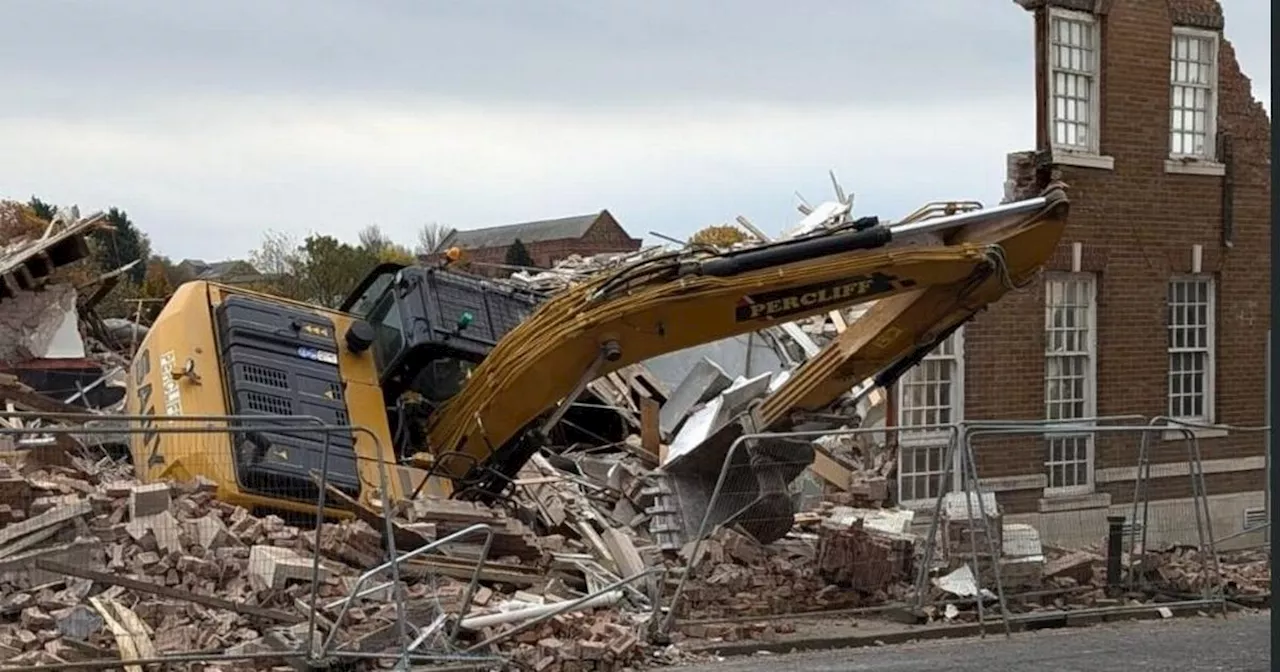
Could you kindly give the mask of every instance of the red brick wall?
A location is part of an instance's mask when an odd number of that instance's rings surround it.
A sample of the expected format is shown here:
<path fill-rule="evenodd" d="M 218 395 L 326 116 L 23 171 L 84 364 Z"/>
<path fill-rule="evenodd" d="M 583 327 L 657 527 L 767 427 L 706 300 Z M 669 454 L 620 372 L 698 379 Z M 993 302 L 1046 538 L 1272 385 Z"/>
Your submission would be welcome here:
<path fill-rule="evenodd" d="M 605 212 L 587 231 L 582 237 L 532 242 L 522 241 L 536 265 L 545 268 L 553 266 L 556 262 L 575 254 L 582 256 L 609 253 L 631 252 L 640 249 L 642 239 L 631 238 L 609 213 Z M 506 256 L 507 247 L 473 248 L 465 251 L 465 258 L 470 261 L 480 262 L 484 264 L 504 264 Z M 505 277 L 511 271 L 474 264 L 469 271 L 480 274 Z"/>
<path fill-rule="evenodd" d="M 1097 412 L 1103 416 L 1136 413 L 1151 416 L 1165 413 L 1168 363 L 1165 312 L 1167 284 L 1171 274 L 1190 272 L 1193 243 L 1203 245 L 1202 271 L 1216 276 L 1216 417 L 1219 424 L 1262 425 L 1265 417 L 1264 352 L 1269 321 L 1270 151 L 1269 119 L 1250 93 L 1250 81 L 1241 73 L 1230 43 L 1223 35 L 1218 58 L 1218 130 L 1230 136 L 1234 153 L 1228 167 L 1234 247 L 1224 246 L 1224 176 L 1166 173 L 1170 119 L 1169 53 L 1173 24 L 1221 27 L 1221 10 L 1212 0 L 1148 0 L 1141 2 L 1102 2 L 1108 12 L 1102 17 L 1100 154 L 1115 158 L 1113 171 L 1049 163 L 1046 118 L 1045 8 L 1034 9 L 1037 52 L 1037 152 L 1011 158 L 1011 179 L 1025 189 L 1054 176 L 1066 183 L 1071 200 L 1070 221 L 1050 270 L 1070 270 L 1070 244 L 1081 241 L 1084 248 L 1082 270 L 1097 272 Z M 999 302 L 966 327 L 966 418 L 1044 418 L 1044 285 L 1039 282 Z M 1029 440 L 980 443 L 977 450 L 982 477 L 1043 474 L 1044 445 Z M 1262 454 L 1261 434 L 1200 441 L 1205 460 Z M 1098 440 L 1094 468 L 1133 466 L 1138 438 Z M 1156 439 L 1156 462 L 1185 461 L 1184 445 Z M 1233 478 L 1218 477 L 1218 490 L 1258 490 L 1261 479 L 1243 475 Z M 1163 496 L 1187 496 L 1186 479 L 1160 487 Z M 1019 508 L 1035 500 L 1013 492 L 1003 499 Z M 1027 179 L 1031 162 L 1039 160 L 1038 179 Z M 1133 485 L 1129 483 L 1107 485 L 1117 495 Z"/>

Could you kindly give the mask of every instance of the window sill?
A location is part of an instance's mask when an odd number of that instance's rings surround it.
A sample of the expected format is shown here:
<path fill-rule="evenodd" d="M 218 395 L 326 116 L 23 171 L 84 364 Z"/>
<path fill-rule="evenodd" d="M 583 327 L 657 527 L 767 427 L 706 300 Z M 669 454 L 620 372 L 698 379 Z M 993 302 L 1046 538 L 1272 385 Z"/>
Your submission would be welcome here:
<path fill-rule="evenodd" d="M 1055 164 L 1107 170 L 1114 170 L 1114 158 L 1110 156 L 1069 150 L 1059 148 L 1051 151 L 1051 162 Z"/>
<path fill-rule="evenodd" d="M 1170 158 L 1165 161 L 1165 173 L 1213 176 L 1223 176 L 1225 172 L 1225 164 L 1201 159 L 1186 159 Z"/>
<path fill-rule="evenodd" d="M 1038 513 L 1052 513 L 1107 508 L 1111 505 L 1111 493 L 1056 494 L 1052 491 L 1046 490 L 1043 497 L 1038 502 Z"/>
<path fill-rule="evenodd" d="M 1193 437 L 1197 439 L 1205 439 L 1222 438 L 1229 435 L 1229 431 L 1224 429 L 1187 427 Z M 1185 441 L 1187 437 L 1186 431 L 1180 430 L 1167 430 L 1161 433 L 1162 441 Z"/>
<path fill-rule="evenodd" d="M 1030 474 L 1032 475 L 980 478 L 979 483 L 981 489 L 996 492 L 1002 492 L 1036 490 L 1044 490 L 1047 486 L 1047 476 L 1043 474 Z"/>

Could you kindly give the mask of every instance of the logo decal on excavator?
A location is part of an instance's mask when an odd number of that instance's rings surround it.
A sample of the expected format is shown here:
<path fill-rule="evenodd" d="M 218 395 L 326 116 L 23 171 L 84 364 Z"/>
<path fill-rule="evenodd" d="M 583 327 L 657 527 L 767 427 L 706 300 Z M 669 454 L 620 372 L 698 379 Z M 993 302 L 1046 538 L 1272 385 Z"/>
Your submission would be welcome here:
<path fill-rule="evenodd" d="M 826 306 L 851 303 L 897 289 L 909 288 L 917 284 L 912 280 L 877 272 L 867 275 L 861 275 L 834 281 L 820 283 L 784 290 L 744 296 L 736 307 L 736 320 L 740 322 L 761 319 L 771 319 L 804 313 L 815 312 Z"/>
<path fill-rule="evenodd" d="M 329 329 L 325 327 L 312 324 L 303 324 L 301 327 L 301 331 L 310 335 L 322 338 L 327 338 L 331 335 Z"/>

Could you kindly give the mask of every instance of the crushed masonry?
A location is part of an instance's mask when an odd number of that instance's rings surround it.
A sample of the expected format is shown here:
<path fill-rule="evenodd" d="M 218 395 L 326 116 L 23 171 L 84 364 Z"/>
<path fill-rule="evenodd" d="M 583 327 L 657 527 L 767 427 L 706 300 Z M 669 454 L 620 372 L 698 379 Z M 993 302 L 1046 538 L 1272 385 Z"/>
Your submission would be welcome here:
<path fill-rule="evenodd" d="M 768 329 L 752 344 L 733 339 L 681 354 L 675 380 L 662 380 L 647 363 L 632 365 L 588 383 L 588 393 L 615 412 L 594 431 L 619 440 L 555 446 L 533 456 L 515 476 L 510 499 L 494 505 L 425 496 L 387 506 L 395 548 L 400 555 L 479 523 L 493 530 L 492 546 L 484 559 L 478 536 L 401 562 L 398 585 L 387 571 L 368 581 L 346 609 L 361 575 L 388 560 L 383 513 L 363 507 L 335 488 L 330 494 L 357 515 L 321 526 L 226 504 L 215 497 L 218 485 L 202 478 L 188 483 L 139 483 L 127 458 L 117 401 L 101 406 L 33 390 L 12 375 L 0 374 L 0 668 L 11 665 L 65 666 L 100 659 L 140 672 L 142 658 L 207 652 L 268 656 L 250 664 L 204 663 L 186 670 L 293 669 L 285 655 L 305 650 L 312 615 L 319 643 L 327 638 L 349 651 L 388 655 L 399 653 L 398 604 L 425 652 L 495 656 L 502 664 L 549 672 L 620 670 L 687 662 L 708 641 L 786 640 L 804 617 L 842 609 L 867 610 L 862 620 L 911 603 L 929 527 L 914 511 L 896 507 L 897 446 L 882 434 L 828 435 L 810 441 L 815 459 L 785 486 L 795 514 L 768 544 L 748 524 L 712 524 L 699 539 L 696 524 L 708 506 L 671 487 L 668 470 L 709 447 L 866 310 L 866 305 Z M 1082 609 L 1199 594 L 1214 588 L 1211 557 L 1195 548 L 1160 548 L 1120 562 L 1148 589 L 1118 594 L 1108 589 L 1106 548 L 1052 548 L 1031 525 L 1006 520 L 993 493 L 945 495 L 921 618 L 929 623 L 974 621 L 977 599 L 989 599 L 991 560 L 998 561 L 1012 613 Z M 651 247 L 630 255 L 572 256 L 548 270 L 515 272 L 506 282 L 551 293 L 599 272 L 666 253 Z M 145 330 L 145 325 L 109 324 L 81 313 L 84 353 L 104 370 L 103 385 L 123 389 L 123 377 L 105 372 L 128 369 L 127 351 L 111 346 L 110 332 Z M 1233 599 L 1270 594 L 1269 556 L 1246 552 L 1219 557 L 1226 589 Z M 885 426 L 888 400 L 882 392 L 857 389 L 836 403 L 824 431 Z M 0 256 L 0 265 L 17 279 L 29 265 L 28 245 Z M 785 313 L 793 307 L 787 298 L 767 298 L 745 310 Z M 826 293 L 871 290 L 854 282 L 790 300 L 822 302 Z M 744 365 L 752 347 L 770 350 L 765 367 Z M 7 343 L 0 328 L 0 352 L 32 351 L 31 343 Z M 24 224 L 16 212 L 0 209 L 0 226 Z M 824 220 L 815 215 L 790 233 L 813 232 Z M 0 297 L 15 307 L 38 296 L 27 294 Z M 39 296 L 59 294 L 55 273 Z M 70 422 L 75 433 L 40 432 Z M 976 523 L 978 497 L 989 518 Z M 674 611 L 670 633 L 658 625 Z M 81 413 L 75 422 L 53 416 Z"/>
<path fill-rule="evenodd" d="M 30 451 L 12 450 L 0 462 L 0 501 L 16 518 L 0 534 L 0 664 L 65 664 L 92 659 L 212 650 L 281 652 L 305 639 L 313 577 L 312 553 L 320 549 L 318 629 L 364 651 L 395 646 L 393 587 L 379 586 L 340 618 L 341 604 L 361 572 L 386 558 L 381 533 L 361 520 L 327 524 L 319 533 L 219 502 L 202 482 L 156 489 L 132 482 L 128 465 L 107 456 L 72 455 L 67 465 L 43 463 Z M 681 641 L 785 638 L 790 625 L 760 619 L 909 601 L 920 539 L 909 512 L 824 503 L 798 515 L 793 533 L 767 546 L 732 528 L 718 528 L 693 556 L 693 542 L 677 553 L 661 553 L 640 526 L 614 515 L 621 502 L 640 510 L 639 487 L 648 471 L 628 455 L 578 457 L 577 472 L 564 470 L 542 457 L 529 463 L 514 501 L 518 515 L 470 502 L 422 499 L 406 509 L 399 523 L 429 540 L 479 521 L 493 525 L 500 543 L 480 569 L 479 586 L 461 622 L 460 645 L 490 639 L 539 615 L 562 611 L 496 645 L 502 656 L 542 669 L 613 669 L 676 662 Z M 428 554 L 404 563 L 401 575 L 407 614 L 419 628 L 462 608 L 477 546 L 461 543 L 447 555 Z M 1012 603 L 1013 610 L 1082 608 L 1110 604 L 1105 588 L 1105 553 L 1092 550 L 1041 549 L 1039 588 L 1059 591 L 1046 597 Z M 1194 550 L 1174 549 L 1147 555 L 1142 570 L 1174 591 L 1193 593 L 1204 588 L 1204 558 Z M 1228 584 L 1236 596 L 1270 592 L 1266 556 L 1222 557 Z M 692 573 L 679 605 L 674 647 L 655 645 L 648 636 L 654 596 L 668 605 L 679 575 Z M 927 615 L 937 621 L 971 620 L 975 611 L 952 581 L 930 591 Z M 635 576 L 654 566 L 667 572 L 580 610 L 557 607 L 628 576 Z M 1005 539 L 1015 539 L 1020 527 L 1005 526 Z"/>

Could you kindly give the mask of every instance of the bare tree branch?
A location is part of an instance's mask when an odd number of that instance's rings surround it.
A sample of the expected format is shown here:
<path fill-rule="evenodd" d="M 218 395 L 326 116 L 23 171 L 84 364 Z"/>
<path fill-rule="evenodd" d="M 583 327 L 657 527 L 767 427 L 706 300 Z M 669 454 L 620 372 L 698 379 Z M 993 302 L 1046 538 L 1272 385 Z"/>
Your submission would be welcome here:
<path fill-rule="evenodd" d="M 425 255 L 437 252 L 447 237 L 454 229 L 442 225 L 437 222 L 428 222 L 419 229 L 417 247 L 415 250 L 416 254 Z"/>

